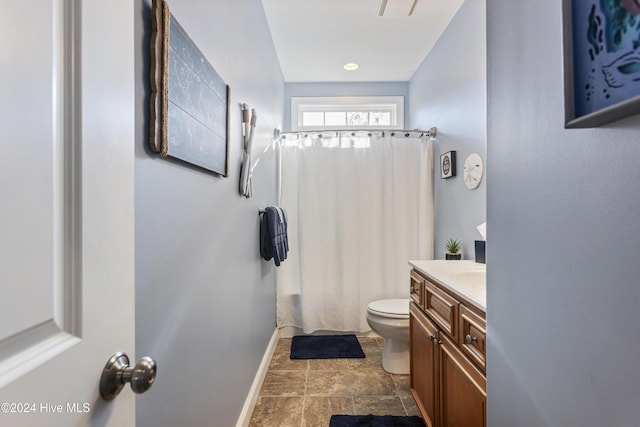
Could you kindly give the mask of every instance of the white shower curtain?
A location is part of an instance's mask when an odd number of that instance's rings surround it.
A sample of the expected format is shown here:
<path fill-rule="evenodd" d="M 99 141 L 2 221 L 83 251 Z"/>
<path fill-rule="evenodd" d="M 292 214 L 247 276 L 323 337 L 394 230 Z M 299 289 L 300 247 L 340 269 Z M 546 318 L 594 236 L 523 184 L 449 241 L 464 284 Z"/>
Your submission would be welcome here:
<path fill-rule="evenodd" d="M 370 330 L 366 320 L 366 306 L 371 301 L 389 298 L 409 298 L 409 259 L 433 259 L 432 141 L 418 133 L 393 137 L 382 133 L 356 132 L 334 132 L 330 134 L 286 135 L 281 145 L 280 205 L 287 211 L 290 251 L 287 260 L 279 267 L 277 277 L 277 321 L 280 328 L 290 326 L 301 329 L 305 334 L 320 331 L 364 332 Z"/>

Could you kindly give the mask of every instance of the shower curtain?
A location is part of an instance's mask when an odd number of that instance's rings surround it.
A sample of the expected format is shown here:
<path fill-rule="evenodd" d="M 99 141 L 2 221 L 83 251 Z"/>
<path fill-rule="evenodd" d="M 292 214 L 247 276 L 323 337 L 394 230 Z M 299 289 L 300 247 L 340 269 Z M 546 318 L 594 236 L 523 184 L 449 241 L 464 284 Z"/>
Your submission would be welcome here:
<path fill-rule="evenodd" d="M 432 141 L 414 132 L 395 137 L 383 132 L 342 132 L 286 135 L 280 145 L 280 205 L 288 212 L 289 256 L 277 271 L 277 323 L 279 327 L 292 326 L 307 332 L 364 332 L 370 330 L 366 320 L 366 306 L 371 301 L 390 298 L 409 298 L 409 259 L 433 259 Z"/>

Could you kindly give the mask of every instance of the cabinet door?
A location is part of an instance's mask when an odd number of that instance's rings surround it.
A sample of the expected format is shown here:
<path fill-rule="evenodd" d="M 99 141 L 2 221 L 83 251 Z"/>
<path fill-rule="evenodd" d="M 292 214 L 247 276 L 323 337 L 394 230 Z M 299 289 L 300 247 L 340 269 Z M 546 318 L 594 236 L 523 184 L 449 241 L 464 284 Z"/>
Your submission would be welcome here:
<path fill-rule="evenodd" d="M 486 427 L 486 380 L 482 374 L 461 352 L 448 338 L 442 336 L 441 343 L 438 347 L 441 366 L 440 388 L 440 425 L 450 427 Z"/>
<path fill-rule="evenodd" d="M 435 427 L 438 407 L 437 393 L 438 379 L 437 369 L 438 364 L 436 346 L 432 338 L 438 336 L 438 328 L 411 302 L 410 307 L 410 335 L 411 391 L 428 427 Z"/>

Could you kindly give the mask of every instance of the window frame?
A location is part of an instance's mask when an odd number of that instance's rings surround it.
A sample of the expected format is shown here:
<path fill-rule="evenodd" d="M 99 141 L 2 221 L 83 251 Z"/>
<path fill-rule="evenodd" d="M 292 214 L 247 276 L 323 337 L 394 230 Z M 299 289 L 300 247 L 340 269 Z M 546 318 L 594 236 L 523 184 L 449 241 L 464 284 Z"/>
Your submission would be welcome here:
<path fill-rule="evenodd" d="M 358 97 L 291 97 L 291 131 L 300 131 L 341 130 L 388 129 L 403 129 L 404 125 L 404 96 L 360 96 Z M 337 126 L 333 125 L 329 126 L 303 126 L 302 118 L 305 112 L 391 112 L 391 125 L 351 125 Z"/>

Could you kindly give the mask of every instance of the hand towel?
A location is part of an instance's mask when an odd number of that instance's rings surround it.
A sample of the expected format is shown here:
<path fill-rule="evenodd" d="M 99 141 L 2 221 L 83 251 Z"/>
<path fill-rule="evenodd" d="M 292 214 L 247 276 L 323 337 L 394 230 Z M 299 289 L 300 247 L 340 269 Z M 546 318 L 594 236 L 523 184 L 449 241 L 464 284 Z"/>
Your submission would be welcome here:
<path fill-rule="evenodd" d="M 265 208 L 265 212 L 261 214 L 260 231 L 260 245 L 261 255 L 266 261 L 273 259 L 276 266 L 278 266 L 287 258 L 288 244 L 286 213 L 280 208 L 273 206 L 269 206 Z"/>

